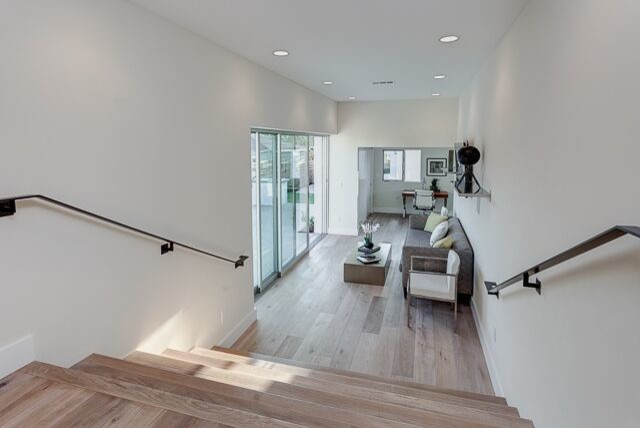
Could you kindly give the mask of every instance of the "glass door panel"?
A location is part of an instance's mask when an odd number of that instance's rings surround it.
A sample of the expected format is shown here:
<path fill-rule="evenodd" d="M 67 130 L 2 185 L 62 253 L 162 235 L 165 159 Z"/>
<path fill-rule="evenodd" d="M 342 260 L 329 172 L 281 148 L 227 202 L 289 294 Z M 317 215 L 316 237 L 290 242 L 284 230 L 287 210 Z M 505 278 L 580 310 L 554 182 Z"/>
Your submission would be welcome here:
<path fill-rule="evenodd" d="M 294 188 L 293 201 L 295 205 L 296 256 L 302 254 L 308 247 L 308 230 L 309 214 L 308 210 L 309 192 L 308 144 L 309 136 L 304 136 L 296 135 L 294 141 L 293 159 L 294 171 Z"/>
<path fill-rule="evenodd" d="M 323 191 L 323 187 L 322 142 L 323 137 L 315 136 L 309 137 L 309 160 L 308 164 L 309 170 L 309 225 L 308 223 L 310 245 L 321 238 L 324 221 L 324 214 L 322 209 Z"/>
<path fill-rule="evenodd" d="M 260 230 L 258 226 L 259 220 L 259 214 L 258 205 L 259 201 L 258 188 L 257 151 L 257 133 L 252 131 L 251 136 L 251 186 L 252 208 L 252 236 L 254 245 L 253 246 L 252 258 L 254 289 L 257 291 L 260 284 L 260 264 L 259 259 L 260 255 L 260 251 L 258 243 L 260 242 L 259 236 Z"/>
<path fill-rule="evenodd" d="M 281 186 L 281 195 L 280 199 L 281 207 L 282 255 L 282 264 L 285 265 L 294 259 L 296 255 L 296 241 L 295 226 L 296 206 L 294 202 L 294 196 L 296 184 L 295 176 L 294 149 L 294 137 L 291 135 L 284 134 L 280 136 L 280 164 Z"/>
<path fill-rule="evenodd" d="M 277 263 L 277 247 L 278 239 L 276 215 L 277 203 L 277 193 L 276 181 L 277 177 L 276 164 L 277 134 L 258 133 L 259 157 L 259 167 L 260 187 L 259 191 L 260 209 L 259 217 L 260 225 L 260 276 L 262 283 L 276 274 L 278 268 Z"/>

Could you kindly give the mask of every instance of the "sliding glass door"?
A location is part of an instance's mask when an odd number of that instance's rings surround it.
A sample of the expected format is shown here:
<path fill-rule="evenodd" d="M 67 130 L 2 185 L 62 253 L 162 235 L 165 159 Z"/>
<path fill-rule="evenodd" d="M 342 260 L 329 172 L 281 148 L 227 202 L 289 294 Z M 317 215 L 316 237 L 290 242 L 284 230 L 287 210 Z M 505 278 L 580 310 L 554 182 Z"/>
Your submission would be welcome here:
<path fill-rule="evenodd" d="M 269 283 L 287 267 L 308 251 L 311 245 L 325 235 L 325 207 L 323 202 L 327 199 L 317 192 L 323 193 L 326 169 L 324 152 L 328 149 L 328 137 L 299 134 L 255 131 L 251 133 L 252 141 L 253 226 L 254 248 L 254 282 L 258 291 Z"/>
<path fill-rule="evenodd" d="M 280 155 L 281 177 L 282 182 L 281 191 L 281 218 L 282 240 L 282 256 L 283 264 L 286 264 L 295 258 L 296 239 L 295 230 L 295 205 L 293 200 L 293 196 L 295 191 L 295 183 L 294 138 L 292 135 L 281 135 L 280 142 Z"/>
<path fill-rule="evenodd" d="M 281 193 L 280 202 L 281 207 L 282 261 L 285 266 L 308 249 L 308 223 L 309 219 L 308 204 L 309 185 L 308 172 L 308 136 L 280 134 Z"/>
<path fill-rule="evenodd" d="M 308 189 L 309 211 L 309 220 L 308 224 L 309 240 L 309 244 L 312 245 L 319 241 L 324 235 L 324 231 L 326 227 L 325 219 L 326 203 L 326 190 L 327 192 L 326 178 L 328 174 L 328 165 L 325 161 L 328 154 L 328 146 L 325 142 L 327 137 L 319 136 L 309 136 L 308 164 L 309 172 L 308 170 L 309 184 Z"/>
<path fill-rule="evenodd" d="M 276 184 L 277 176 L 276 172 L 277 134 L 261 133 L 252 133 L 252 165 L 253 207 L 253 228 L 254 242 L 258 242 L 259 246 L 254 246 L 254 276 L 260 284 L 275 277 L 278 268 L 277 245 L 278 240 L 277 227 L 277 189 Z"/>

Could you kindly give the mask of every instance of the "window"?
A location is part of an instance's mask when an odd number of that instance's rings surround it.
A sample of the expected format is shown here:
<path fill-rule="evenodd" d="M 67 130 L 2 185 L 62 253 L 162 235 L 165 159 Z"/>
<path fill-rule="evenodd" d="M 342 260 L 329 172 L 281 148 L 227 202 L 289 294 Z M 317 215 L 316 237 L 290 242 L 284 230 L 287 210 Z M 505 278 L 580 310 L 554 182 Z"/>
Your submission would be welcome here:
<path fill-rule="evenodd" d="M 404 150 L 383 150 L 383 181 L 403 181 L 404 163 Z"/>
<path fill-rule="evenodd" d="M 417 150 L 405 150 L 405 167 L 404 182 L 421 182 L 421 150 Z"/>
<path fill-rule="evenodd" d="M 399 150 L 383 150 L 383 181 L 402 181 L 416 183 L 420 183 L 422 179 L 421 168 L 422 151 L 419 149 L 403 149 Z"/>

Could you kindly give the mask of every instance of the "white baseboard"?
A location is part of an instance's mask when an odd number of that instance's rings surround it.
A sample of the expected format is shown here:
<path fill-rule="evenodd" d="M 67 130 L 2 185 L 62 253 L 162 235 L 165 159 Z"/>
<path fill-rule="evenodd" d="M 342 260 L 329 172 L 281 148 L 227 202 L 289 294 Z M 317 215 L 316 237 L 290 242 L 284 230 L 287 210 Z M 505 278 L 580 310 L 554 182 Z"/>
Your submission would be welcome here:
<path fill-rule="evenodd" d="M 240 337 L 257 319 L 257 312 L 254 306 L 252 311 L 248 314 L 233 328 L 231 332 L 224 337 L 219 343 L 218 346 L 225 347 L 231 347 Z"/>
<path fill-rule="evenodd" d="M 487 363 L 488 369 L 495 395 L 504 397 L 504 392 L 497 369 L 497 366 L 489 345 L 489 336 L 486 335 L 478 316 L 474 300 L 472 297 L 470 304 L 475 324 L 478 332 L 486 363 Z"/>
<path fill-rule="evenodd" d="M 0 349 L 0 379 L 5 377 L 32 362 L 35 361 L 35 346 L 32 336 L 27 336 Z"/>
<path fill-rule="evenodd" d="M 404 213 L 402 208 L 392 207 L 374 207 L 373 210 L 374 213 L 379 213 L 396 214 L 400 214 Z M 409 209 L 407 213 L 408 215 L 409 213 Z"/>
<path fill-rule="evenodd" d="M 350 228 L 338 227 L 330 227 L 328 230 L 328 234 L 335 235 L 339 235 L 356 236 L 358 235 L 357 230 L 354 230 Z"/>

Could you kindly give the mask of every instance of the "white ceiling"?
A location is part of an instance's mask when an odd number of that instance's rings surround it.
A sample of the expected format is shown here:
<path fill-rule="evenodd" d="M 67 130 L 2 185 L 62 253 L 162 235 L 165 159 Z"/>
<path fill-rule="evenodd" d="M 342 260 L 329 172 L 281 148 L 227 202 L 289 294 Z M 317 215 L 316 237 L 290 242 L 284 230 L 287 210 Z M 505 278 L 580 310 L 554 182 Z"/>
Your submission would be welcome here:
<path fill-rule="evenodd" d="M 360 100 L 413 99 L 430 97 L 436 91 L 444 97 L 457 96 L 466 86 L 529 0 L 131 0 L 189 29 L 234 52 L 335 100 L 342 101 L 353 95 Z M 437 38 L 448 34 L 460 34 L 461 40 L 452 44 L 441 44 Z M 275 49 L 289 50 L 290 56 L 281 58 L 271 55 Z M 371 81 L 394 80 L 394 85 L 374 86 Z M 434 80 L 433 75 L 441 73 L 448 76 L 443 80 Z M 325 80 L 335 81 L 333 86 L 322 85 Z"/>

